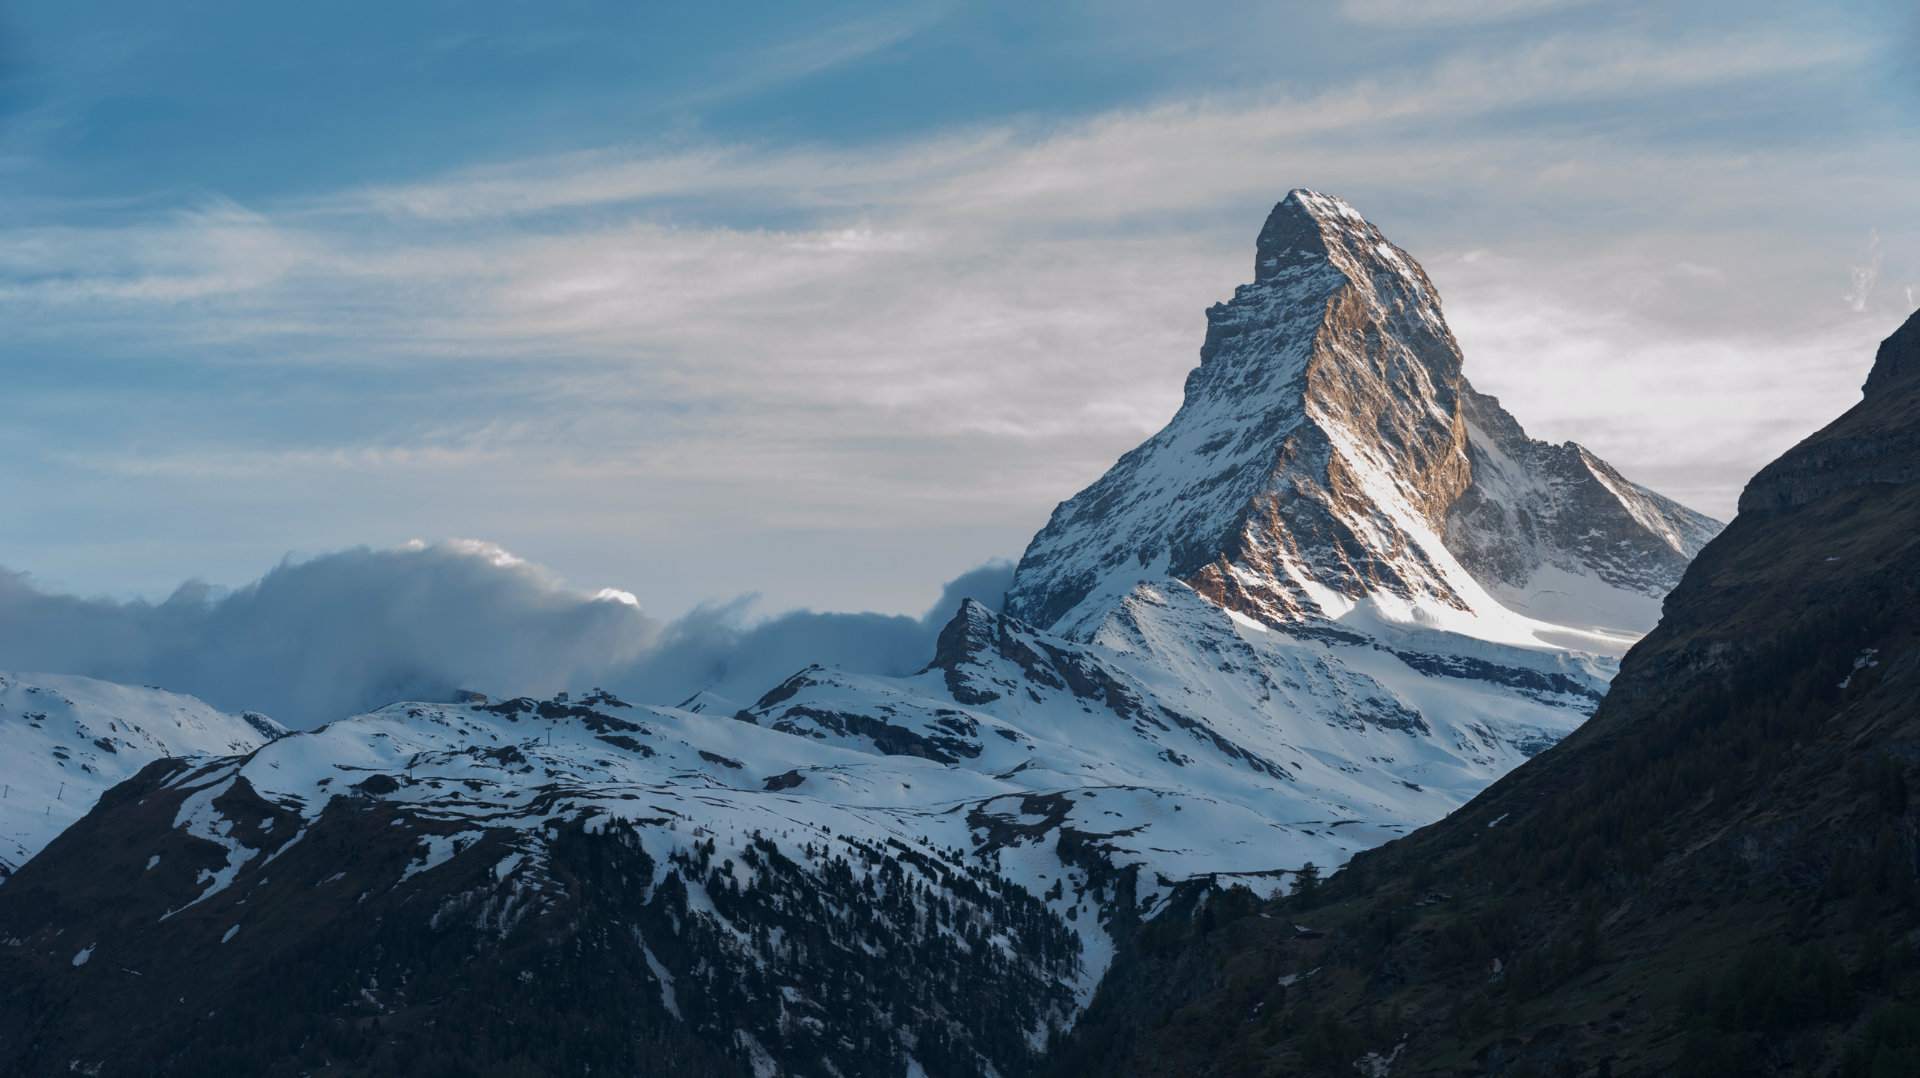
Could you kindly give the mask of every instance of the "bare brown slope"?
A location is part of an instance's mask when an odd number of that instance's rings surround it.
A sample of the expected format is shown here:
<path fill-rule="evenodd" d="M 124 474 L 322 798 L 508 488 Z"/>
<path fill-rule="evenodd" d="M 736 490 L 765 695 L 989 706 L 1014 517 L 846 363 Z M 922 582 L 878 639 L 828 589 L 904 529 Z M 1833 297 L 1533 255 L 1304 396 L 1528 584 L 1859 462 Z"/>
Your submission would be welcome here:
<path fill-rule="evenodd" d="M 1916 818 L 1906 796 L 1920 741 L 1920 484 L 1907 479 L 1920 425 L 1920 369 L 1902 345 L 1920 337 L 1919 314 L 1884 346 L 1861 405 L 1758 475 L 1738 519 L 1694 560 L 1657 630 L 1632 651 L 1596 717 L 1560 745 L 1516 771 L 1446 820 L 1357 859 L 1314 896 L 1267 904 L 1221 892 L 1192 920 L 1153 927 L 1121 962 L 1052 1070 L 1064 1074 L 1349 1074 L 1367 1051 L 1392 1057 L 1394 1074 L 1920 1074 L 1920 1021 L 1896 1007 L 1911 993 L 1909 935 L 1916 928 Z"/>

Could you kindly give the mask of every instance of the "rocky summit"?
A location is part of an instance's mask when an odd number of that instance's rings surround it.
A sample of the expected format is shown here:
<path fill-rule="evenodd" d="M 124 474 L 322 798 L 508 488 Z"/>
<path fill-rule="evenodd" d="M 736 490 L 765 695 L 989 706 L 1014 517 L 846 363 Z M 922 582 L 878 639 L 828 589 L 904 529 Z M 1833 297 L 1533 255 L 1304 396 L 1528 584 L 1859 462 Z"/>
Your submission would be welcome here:
<path fill-rule="evenodd" d="M 1257 241 L 1255 281 L 1215 308 L 1179 414 L 1090 488 L 1060 505 L 1020 562 L 1004 609 L 964 602 L 917 674 L 883 677 L 809 666 L 741 709 L 705 693 L 677 707 L 631 705 L 599 690 L 583 698 L 397 704 L 309 732 L 147 762 L 0 884 L 0 1074 L 735 1074 L 890 1078 L 1030 1074 L 1075 1027 L 1116 962 L 1206 908 L 1224 882 L 1264 899 L 1447 815 L 1581 727 L 1680 571 L 1719 525 L 1628 481 L 1581 447 L 1532 442 L 1495 401 L 1471 390 L 1433 288 L 1416 263 L 1338 199 L 1298 190 L 1276 207 Z"/>
<path fill-rule="evenodd" d="M 1583 448 L 1532 441 L 1495 399 L 1473 391 L 1435 289 L 1417 263 L 1341 200 L 1297 189 L 1273 209 L 1257 241 L 1254 282 L 1210 310 L 1200 365 L 1187 376 L 1183 405 L 1170 423 L 1086 490 L 1061 504 L 1023 556 L 1007 604 L 1008 614 L 1070 636 L 1089 634 L 1114 603 L 1145 579 L 1175 578 L 1222 607 L 1275 626 L 1320 619 L 1444 624 L 1487 638 L 1575 639 L 1548 626 L 1638 636 L 1657 621 L 1660 600 L 1720 524 L 1627 480 Z"/>

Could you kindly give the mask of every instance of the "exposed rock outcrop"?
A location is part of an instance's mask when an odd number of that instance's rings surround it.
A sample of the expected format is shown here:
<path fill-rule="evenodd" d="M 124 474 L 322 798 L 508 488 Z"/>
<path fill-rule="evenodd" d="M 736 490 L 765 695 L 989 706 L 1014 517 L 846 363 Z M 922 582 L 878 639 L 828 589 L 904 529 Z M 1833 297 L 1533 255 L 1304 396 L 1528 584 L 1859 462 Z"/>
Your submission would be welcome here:
<path fill-rule="evenodd" d="M 1070 636 L 1086 634 L 1140 580 L 1172 576 L 1223 606 L 1270 624 L 1334 618 L 1370 596 L 1476 615 L 1503 603 L 1538 621 L 1640 632 L 1651 627 L 1658 601 L 1718 523 L 1630 482 L 1580 446 L 1532 442 L 1495 399 L 1476 393 L 1462 374 L 1462 354 L 1443 317 L 1437 293 L 1420 266 L 1342 200 L 1298 189 L 1275 207 L 1258 238 L 1254 281 L 1211 310 L 1200 365 L 1187 376 L 1183 406 L 1167 426 L 1084 491 L 1061 504 L 1023 556 L 1006 603 L 1010 614 Z M 1531 601 L 1540 592 L 1570 593 L 1568 601 L 1545 607 Z"/>

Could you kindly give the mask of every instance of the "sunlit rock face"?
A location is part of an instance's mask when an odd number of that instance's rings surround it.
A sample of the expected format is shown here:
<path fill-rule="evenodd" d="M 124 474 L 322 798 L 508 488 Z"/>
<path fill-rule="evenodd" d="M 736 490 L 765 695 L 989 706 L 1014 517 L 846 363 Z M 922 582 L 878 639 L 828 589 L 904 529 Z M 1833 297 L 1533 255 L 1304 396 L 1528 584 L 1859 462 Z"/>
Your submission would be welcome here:
<path fill-rule="evenodd" d="M 1071 637 L 1090 634 L 1120 597 L 1145 580 L 1171 576 L 1222 606 L 1270 625 L 1384 616 L 1502 640 L 1532 636 L 1562 646 L 1571 638 L 1541 629 L 1567 628 L 1630 640 L 1657 621 L 1659 601 L 1719 524 L 1625 479 L 1582 447 L 1531 441 L 1497 401 L 1472 390 L 1434 288 L 1419 265 L 1343 201 L 1299 189 L 1275 207 L 1258 239 L 1254 281 L 1208 311 L 1208 333 L 1176 417 L 1089 488 L 1060 505 L 1024 555 L 1007 601 L 1008 613 Z M 1588 643 L 1590 650 L 1618 652 L 1619 639 Z"/>

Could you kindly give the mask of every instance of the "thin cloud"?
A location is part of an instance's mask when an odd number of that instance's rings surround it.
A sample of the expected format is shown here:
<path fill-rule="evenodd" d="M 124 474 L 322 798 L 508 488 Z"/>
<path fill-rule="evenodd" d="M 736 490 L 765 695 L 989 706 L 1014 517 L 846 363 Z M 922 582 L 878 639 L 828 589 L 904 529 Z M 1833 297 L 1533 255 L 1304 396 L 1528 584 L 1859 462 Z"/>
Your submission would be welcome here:
<path fill-rule="evenodd" d="M 1586 5 L 1595 0 L 1343 0 L 1339 8 L 1342 17 L 1361 24 L 1392 26 L 1464 24 L 1482 23 L 1535 15 L 1555 10 Z"/>
<path fill-rule="evenodd" d="M 683 106 L 734 98 L 795 82 L 821 72 L 852 63 L 902 43 L 933 22 L 938 10 L 929 4 L 916 11 L 895 11 L 886 17 L 852 20 L 788 41 L 758 48 L 722 61 L 722 66 L 737 72 L 679 99 L 676 104 Z"/>
<path fill-rule="evenodd" d="M 1882 256 L 1879 250 L 1879 237 L 1877 230 L 1871 235 L 1867 248 L 1868 257 L 1864 265 L 1849 265 L 1852 287 L 1845 297 L 1848 308 L 1857 313 L 1864 311 L 1870 296 L 1878 280 L 1882 263 Z"/>
<path fill-rule="evenodd" d="M 1131 197 L 1142 208 L 1165 204 L 1169 174 L 1180 173 L 1194 193 L 1246 183 L 1229 168 L 1186 169 L 1187 153 L 1335 132 L 1387 122 L 1462 116 L 1623 96 L 1634 97 L 1824 67 L 1860 58 L 1866 46 L 1843 36 L 1810 37 L 1764 29 L 1671 42 L 1635 36 L 1556 36 L 1491 55 L 1445 56 L 1423 71 L 1389 80 L 1366 79 L 1305 97 L 1251 95 L 1113 113 L 1061 130 L 995 126 L 863 151 L 805 147 L 767 151 L 741 146 L 710 146 L 658 155 L 615 149 L 581 152 L 468 170 L 434 182 L 345 193 L 314 208 L 351 215 L 367 211 L 441 221 L 505 218 L 699 195 L 767 198 L 779 205 L 816 211 L 875 205 L 905 205 L 965 212 L 996 204 L 1045 204 L 1072 219 L 1106 216 L 1131 209 L 1110 199 Z M 1091 203 L 1069 200 L 1092 190 L 1108 197 Z"/>

